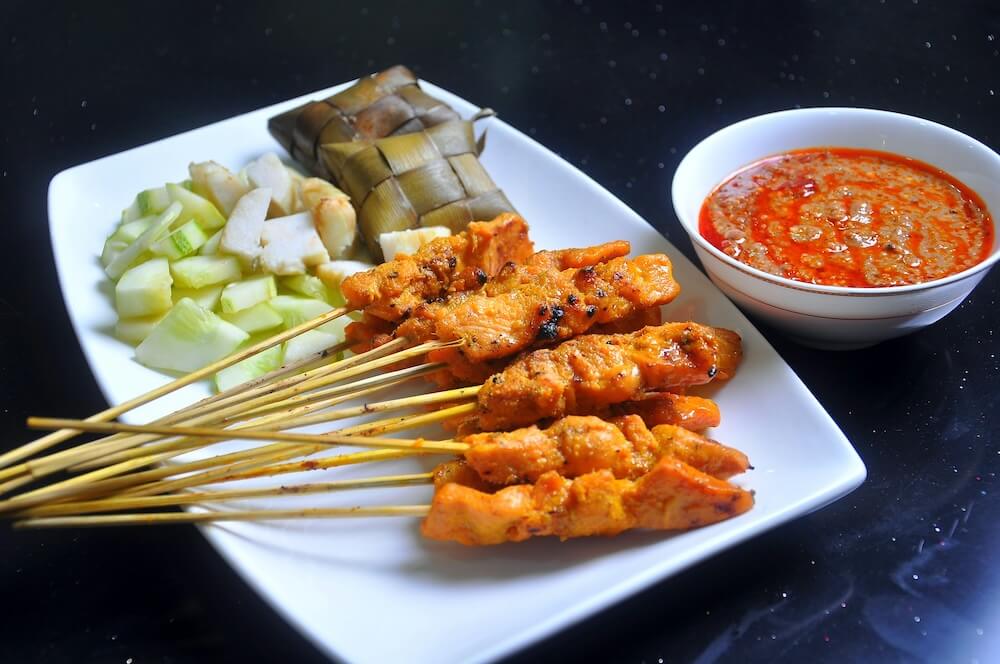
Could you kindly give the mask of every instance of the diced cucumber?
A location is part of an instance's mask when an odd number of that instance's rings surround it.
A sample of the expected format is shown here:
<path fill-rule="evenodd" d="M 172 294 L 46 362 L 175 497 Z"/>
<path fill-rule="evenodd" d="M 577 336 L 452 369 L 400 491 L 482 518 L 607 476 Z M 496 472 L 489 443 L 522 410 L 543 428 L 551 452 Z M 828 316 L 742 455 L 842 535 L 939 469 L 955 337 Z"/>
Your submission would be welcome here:
<path fill-rule="evenodd" d="M 193 253 L 207 241 L 208 237 L 195 220 L 191 220 L 156 243 L 151 247 L 152 253 L 164 256 L 171 260 L 176 260 Z"/>
<path fill-rule="evenodd" d="M 290 290 L 310 298 L 321 300 L 331 304 L 331 294 L 322 280 L 315 276 L 305 274 L 303 275 L 295 275 L 283 277 L 280 281 L 281 285 Z"/>
<path fill-rule="evenodd" d="M 344 329 L 351 320 L 343 317 L 306 332 L 285 343 L 285 362 L 291 362 L 339 343 L 345 339 Z M 283 318 L 286 329 L 296 326 L 306 321 L 311 320 L 333 309 L 330 305 L 319 300 L 292 296 L 277 296 L 268 302 Z"/>
<path fill-rule="evenodd" d="M 215 314 L 199 306 L 190 299 L 185 298 L 180 300 L 154 328 L 136 350 L 136 359 L 144 365 L 155 368 L 185 372 L 190 372 L 230 355 L 250 336 L 238 327 L 225 321 Z"/>
<path fill-rule="evenodd" d="M 286 328 L 294 327 L 306 321 L 311 320 L 333 309 L 328 303 L 319 300 L 295 296 L 281 295 L 272 298 L 269 303 L 281 316 Z"/>
<path fill-rule="evenodd" d="M 181 203 L 183 207 L 182 219 L 186 222 L 193 217 L 203 229 L 211 231 L 216 230 L 225 225 L 226 220 L 216 207 L 208 200 L 177 184 L 167 183 L 166 189 L 172 201 Z"/>
<path fill-rule="evenodd" d="M 283 324 L 283 318 L 266 302 L 262 302 L 254 306 L 231 313 L 220 314 L 223 319 L 234 324 L 249 333 L 254 333 L 272 329 Z"/>
<path fill-rule="evenodd" d="M 150 316 L 137 318 L 121 318 L 116 322 L 115 329 L 115 336 L 123 341 L 135 345 L 140 344 L 149 334 L 153 328 L 166 314 L 163 313 Z"/>
<path fill-rule="evenodd" d="M 170 226 L 178 217 L 183 209 L 180 203 L 171 203 L 155 220 L 137 239 L 115 257 L 106 267 L 106 273 L 113 279 L 117 279 L 168 230 Z"/>
<path fill-rule="evenodd" d="M 199 254 L 204 255 L 213 255 L 218 254 L 223 231 L 220 229 L 205 242 L 199 250 Z"/>
<path fill-rule="evenodd" d="M 115 258 L 128 247 L 128 243 L 117 239 L 112 235 L 107 238 L 101 256 L 101 263 L 105 268 L 114 261 Z"/>
<path fill-rule="evenodd" d="M 281 366 L 283 359 L 283 347 L 278 345 L 258 353 L 217 373 L 214 377 L 217 391 L 222 392 L 241 384 L 259 377 Z"/>
<path fill-rule="evenodd" d="M 163 212 L 169 205 L 171 201 L 164 186 L 145 190 L 139 193 L 133 201 L 131 205 L 122 212 L 122 224 L 129 223 L 145 216 L 156 216 Z"/>
<path fill-rule="evenodd" d="M 140 212 L 143 216 L 160 214 L 164 210 L 170 205 L 171 199 L 165 187 L 157 187 L 159 188 L 148 189 L 141 192 L 136 196 L 136 202 Z"/>
<path fill-rule="evenodd" d="M 239 280 L 241 276 L 239 261 L 235 257 L 221 256 L 191 256 L 175 262 L 170 265 L 171 272 L 178 286 L 184 288 L 202 288 L 209 285 L 226 283 Z"/>
<path fill-rule="evenodd" d="M 148 316 L 164 312 L 172 306 L 171 293 L 172 278 L 167 260 L 163 258 L 158 258 L 143 263 L 126 271 L 115 286 L 116 308 L 120 317 L 129 318 Z"/>
<path fill-rule="evenodd" d="M 114 239 L 123 241 L 130 243 L 136 240 L 144 232 L 149 228 L 156 219 L 156 215 L 144 217 L 120 225 L 112 235 Z"/>
<path fill-rule="evenodd" d="M 173 301 L 175 303 L 186 297 L 191 299 L 200 306 L 206 309 L 214 310 L 219 303 L 223 287 L 222 285 L 212 285 L 200 289 L 182 288 L 174 288 L 172 294 Z"/>
<path fill-rule="evenodd" d="M 278 295 L 274 275 L 267 275 L 227 284 L 223 290 L 220 303 L 222 313 L 234 313 L 264 302 Z"/>
<path fill-rule="evenodd" d="M 342 330 L 338 333 L 334 333 L 325 325 L 319 328 L 307 331 L 291 339 L 284 344 L 284 362 L 292 363 L 329 348 L 345 340 Z"/>

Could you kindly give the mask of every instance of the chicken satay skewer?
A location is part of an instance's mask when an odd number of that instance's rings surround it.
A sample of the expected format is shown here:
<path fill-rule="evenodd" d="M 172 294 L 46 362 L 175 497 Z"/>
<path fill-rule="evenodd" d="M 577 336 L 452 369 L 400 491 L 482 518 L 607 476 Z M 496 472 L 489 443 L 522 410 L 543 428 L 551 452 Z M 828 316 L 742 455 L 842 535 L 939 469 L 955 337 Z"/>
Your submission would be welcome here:
<path fill-rule="evenodd" d="M 310 518 L 331 518 L 381 516 L 422 516 L 421 531 L 426 538 L 472 545 L 492 545 L 552 534 L 562 539 L 595 535 L 612 536 L 629 529 L 684 530 L 722 521 L 747 511 L 753 504 L 753 494 L 730 483 L 704 474 L 676 459 L 661 458 L 650 472 L 635 480 L 615 478 L 609 471 L 596 471 L 570 481 L 554 472 L 545 473 L 534 485 L 514 485 L 491 494 L 452 482 L 440 487 L 430 505 L 403 505 L 364 507 L 128 514 L 36 518 L 14 522 L 17 528 L 121 526 L 242 521 L 259 521 Z"/>
<path fill-rule="evenodd" d="M 745 471 L 749 466 L 746 455 L 680 427 L 664 425 L 648 429 L 639 416 L 630 415 L 608 422 L 593 416 L 570 416 L 560 419 L 544 430 L 532 426 L 510 432 L 473 434 L 461 440 L 431 441 L 420 439 L 378 438 L 352 435 L 287 433 L 251 431 L 241 434 L 248 439 L 410 450 L 423 453 L 459 454 L 487 482 L 503 485 L 534 481 L 545 472 L 556 471 L 568 478 L 602 469 L 610 470 L 616 477 L 635 477 L 647 472 L 657 458 L 670 454 L 714 476 L 725 478 Z M 144 425 L 127 425 L 115 423 L 87 423 L 76 420 L 33 418 L 28 423 L 33 426 L 69 428 L 84 427 L 93 431 L 143 431 L 169 428 Z M 205 428 L 184 428 L 184 435 L 211 437 L 225 435 L 225 431 Z"/>
<path fill-rule="evenodd" d="M 602 469 L 610 470 L 616 477 L 636 478 L 649 470 L 649 464 L 665 456 L 674 457 L 713 477 L 725 479 L 750 468 L 745 455 L 736 450 L 669 425 L 656 427 L 650 433 L 636 416 L 626 416 L 613 424 L 590 418 L 566 418 L 560 431 L 546 430 L 549 440 L 539 439 L 540 432 L 533 428 L 510 433 L 472 436 L 464 461 L 457 460 L 439 465 L 433 472 L 259 489 L 239 489 L 140 497 L 113 497 L 100 500 L 42 506 L 19 513 L 14 517 L 37 517 L 115 511 L 224 501 L 255 497 L 298 495 L 328 491 L 428 483 L 433 482 L 436 486 L 455 481 L 465 485 L 500 488 L 503 484 L 493 484 L 492 480 L 536 479 L 545 472 L 556 468 L 566 478 Z M 521 456 L 519 478 L 509 477 L 512 454 Z M 591 438 L 588 445 L 578 445 L 565 435 L 583 434 Z M 489 464 L 489 456 L 501 456 L 500 477 L 495 472 L 497 463 Z M 647 457 L 627 468 L 620 462 L 624 459 L 637 459 Z M 482 454 L 468 463 L 468 451 L 478 449 Z M 538 460 L 547 456 L 550 460 L 549 468 L 539 465 Z M 413 446 L 416 441 L 393 441 L 404 445 L 403 450 Z M 562 448 L 553 450 L 553 443 Z M 607 435 L 611 431 L 620 435 Z"/>

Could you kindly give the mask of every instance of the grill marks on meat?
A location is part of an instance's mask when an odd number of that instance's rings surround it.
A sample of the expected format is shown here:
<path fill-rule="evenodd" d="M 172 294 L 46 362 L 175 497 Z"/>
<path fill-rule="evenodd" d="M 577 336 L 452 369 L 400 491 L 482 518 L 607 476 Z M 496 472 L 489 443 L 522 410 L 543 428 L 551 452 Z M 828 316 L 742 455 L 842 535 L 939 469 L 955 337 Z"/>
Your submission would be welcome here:
<path fill-rule="evenodd" d="M 673 277 L 669 258 L 655 253 L 634 259 L 618 258 L 589 267 L 559 271 L 524 269 L 529 275 L 501 293 L 494 288 L 512 281 L 513 277 L 502 274 L 481 293 L 471 293 L 427 306 L 399 326 L 396 334 L 416 340 L 463 340 L 462 353 L 473 362 L 512 355 L 536 344 L 543 344 L 583 334 L 595 325 L 621 320 L 638 311 L 660 306 L 673 300 L 680 291 Z M 517 266 L 509 269 L 517 273 Z"/>
<path fill-rule="evenodd" d="M 436 491 L 429 514 L 421 524 L 421 533 L 430 539 L 459 542 L 468 545 L 492 545 L 510 541 L 522 541 L 534 536 L 553 535 L 562 539 L 598 535 L 614 535 L 633 528 L 668 530 L 685 529 L 711 524 L 745 512 L 753 506 L 753 494 L 725 481 L 711 476 L 673 457 L 664 457 L 646 474 L 635 480 L 616 478 L 611 471 L 604 469 L 569 480 L 554 471 L 543 473 L 534 484 L 510 486 L 494 493 L 487 493 L 456 483 L 446 484 Z"/>
<path fill-rule="evenodd" d="M 504 485 L 535 482 L 544 473 L 553 471 L 570 478 L 601 470 L 608 470 L 617 478 L 636 478 L 650 471 L 656 462 L 664 456 L 672 456 L 710 475 L 724 479 L 745 471 L 749 466 L 748 458 L 739 451 L 684 429 L 666 424 L 650 432 L 639 416 L 630 415 L 607 422 L 595 416 L 566 416 L 545 429 L 532 426 L 505 433 L 481 433 L 463 438 L 470 447 L 464 454 L 465 461 L 486 482 Z"/>
<path fill-rule="evenodd" d="M 596 412 L 611 405 L 634 400 L 644 393 L 700 384 L 730 378 L 741 358 L 741 340 L 735 332 L 689 322 L 667 324 L 624 335 L 587 335 L 574 338 L 553 349 L 541 349 L 522 356 L 510 364 L 504 371 L 488 378 L 478 396 L 478 424 L 483 431 L 512 429 L 548 418 Z"/>
<path fill-rule="evenodd" d="M 470 223 L 463 233 L 443 238 L 438 238 L 423 246 L 412 256 L 406 255 L 345 279 L 340 286 L 348 307 L 388 321 L 398 322 L 423 303 L 452 293 L 481 288 L 486 279 L 496 275 L 505 264 L 523 262 L 533 254 L 533 245 L 528 236 L 528 227 L 522 218 L 513 214 L 503 214 L 491 221 Z"/>

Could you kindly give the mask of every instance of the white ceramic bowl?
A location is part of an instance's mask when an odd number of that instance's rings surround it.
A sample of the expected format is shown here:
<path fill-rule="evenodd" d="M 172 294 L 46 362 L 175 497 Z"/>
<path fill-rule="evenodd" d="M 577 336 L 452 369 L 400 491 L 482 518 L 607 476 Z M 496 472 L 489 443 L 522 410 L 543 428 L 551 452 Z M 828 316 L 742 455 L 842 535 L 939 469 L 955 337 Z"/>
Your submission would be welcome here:
<path fill-rule="evenodd" d="M 897 287 L 859 288 L 814 285 L 779 277 L 745 265 L 714 247 L 698 233 L 698 221 L 701 205 L 714 188 L 740 168 L 762 158 L 800 148 L 830 146 L 875 149 L 912 157 L 949 172 L 979 194 L 995 222 L 1000 211 L 1000 156 L 985 145 L 951 128 L 915 117 L 885 111 L 854 108 L 815 108 L 778 112 L 747 119 L 716 132 L 695 146 L 682 160 L 672 182 L 673 206 L 711 280 L 738 305 L 808 346 L 835 349 L 860 348 L 915 331 L 939 320 L 959 305 L 1000 257 L 1000 239 L 994 231 L 994 245 L 988 259 L 958 274 L 925 283 Z"/>

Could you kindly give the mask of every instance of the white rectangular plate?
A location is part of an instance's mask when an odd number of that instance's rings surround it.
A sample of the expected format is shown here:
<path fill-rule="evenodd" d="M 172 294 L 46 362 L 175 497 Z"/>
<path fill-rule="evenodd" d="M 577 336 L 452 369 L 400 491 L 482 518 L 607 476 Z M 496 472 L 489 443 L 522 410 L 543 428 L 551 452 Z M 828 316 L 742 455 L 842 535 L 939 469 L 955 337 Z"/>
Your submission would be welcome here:
<path fill-rule="evenodd" d="M 542 248 L 589 245 L 613 239 L 628 239 L 635 253 L 664 252 L 672 258 L 683 293 L 666 311 L 673 320 L 691 319 L 740 331 L 745 345 L 745 360 L 736 377 L 715 394 L 725 420 L 714 436 L 746 452 L 756 468 L 737 481 L 756 492 L 756 505 L 750 512 L 720 524 L 681 534 L 646 533 L 560 542 L 551 538 L 479 549 L 422 541 L 415 520 L 385 519 L 224 524 L 202 529 L 221 554 L 280 612 L 325 651 L 353 662 L 489 661 L 504 656 L 714 554 L 840 498 L 864 481 L 865 467 L 848 441 L 800 380 L 752 325 L 696 268 L 632 210 L 574 167 L 504 122 L 492 121 L 483 164 L 529 222 L 534 240 Z M 212 159 L 236 169 L 266 151 L 281 151 L 265 129 L 268 117 L 307 101 L 326 97 L 344 85 L 311 94 L 73 168 L 56 175 L 49 188 L 50 231 L 64 299 L 84 353 L 108 402 L 118 403 L 163 383 L 167 378 L 132 361 L 132 349 L 110 336 L 115 316 L 98 258 L 105 238 L 136 191 L 185 178 L 188 162 Z M 431 489 L 416 487 L 346 494 L 253 501 L 253 507 L 426 503 Z M 196 385 L 130 414 L 131 420 L 148 420 L 207 394 L 207 385 Z M 365 468 L 307 473 L 308 480 L 414 471 L 413 463 L 396 462 Z M 478 107 L 431 84 L 424 87 L 469 117 Z"/>

